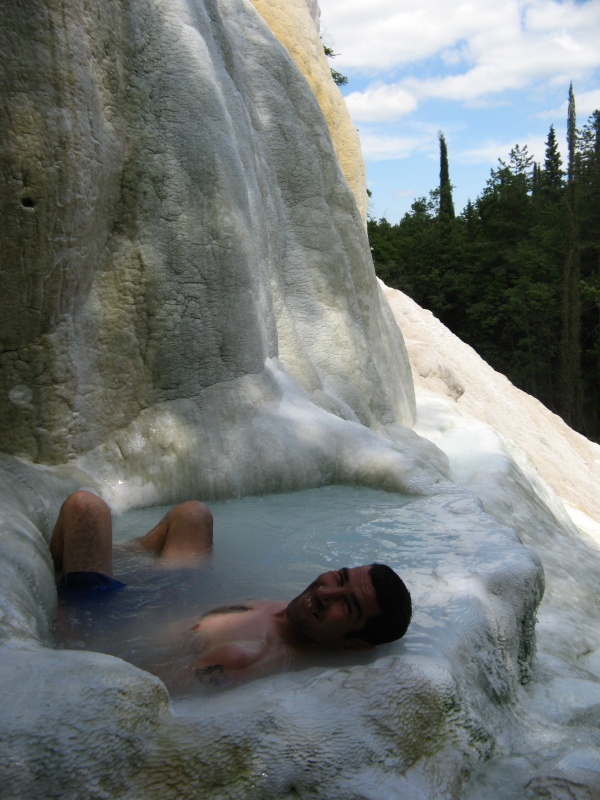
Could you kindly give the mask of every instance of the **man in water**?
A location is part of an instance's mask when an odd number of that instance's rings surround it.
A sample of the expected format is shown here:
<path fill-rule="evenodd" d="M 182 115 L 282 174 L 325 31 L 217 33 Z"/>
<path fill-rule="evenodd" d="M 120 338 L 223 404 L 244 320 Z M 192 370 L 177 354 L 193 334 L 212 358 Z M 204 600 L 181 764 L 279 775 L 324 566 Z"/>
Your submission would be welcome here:
<path fill-rule="evenodd" d="M 244 681 L 293 666 L 304 652 L 319 649 L 365 650 L 403 636 L 409 624 L 412 612 L 410 595 L 401 579 L 386 565 L 375 564 L 322 573 L 293 601 L 249 601 L 242 604 L 215 609 L 196 621 L 187 631 L 185 667 L 187 673 L 205 685 Z M 50 549 L 57 572 L 61 573 L 59 588 L 73 597 L 81 593 L 111 592 L 126 586 L 112 577 L 112 525 L 110 511 L 106 503 L 93 493 L 82 490 L 70 495 L 62 505 L 51 538 Z M 176 565 L 200 563 L 212 549 L 213 523 L 211 511 L 201 502 L 190 501 L 174 506 L 153 529 L 135 542 L 167 563 Z"/>

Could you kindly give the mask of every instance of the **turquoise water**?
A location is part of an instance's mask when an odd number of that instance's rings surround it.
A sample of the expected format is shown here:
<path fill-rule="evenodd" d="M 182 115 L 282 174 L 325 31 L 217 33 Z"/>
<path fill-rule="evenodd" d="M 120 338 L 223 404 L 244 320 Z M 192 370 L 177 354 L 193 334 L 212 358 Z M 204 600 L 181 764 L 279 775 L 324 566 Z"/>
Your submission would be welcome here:
<path fill-rule="evenodd" d="M 162 507 L 134 510 L 114 518 L 114 575 L 128 585 L 126 589 L 91 602 L 60 604 L 54 640 L 59 647 L 93 650 L 115 655 L 152 671 L 154 663 L 168 659 L 178 639 L 202 613 L 216 606 L 252 599 L 293 599 L 322 571 L 377 562 L 387 563 L 401 574 L 413 594 L 416 619 L 427 606 L 429 614 L 446 613 L 446 603 L 435 604 L 435 594 L 445 573 L 455 576 L 489 569 L 506 558 L 506 538 L 514 535 L 492 523 L 480 509 L 477 501 L 464 494 L 418 498 L 362 488 L 334 486 L 298 492 L 210 503 L 214 518 L 214 551 L 203 565 L 192 568 L 169 568 L 149 553 L 128 549 L 127 543 L 151 529 L 169 509 Z M 416 621 L 410 649 L 422 648 L 430 636 L 419 635 Z"/>
<path fill-rule="evenodd" d="M 551 730 L 556 753 L 567 752 L 572 746 L 580 756 L 581 742 L 572 742 L 555 720 L 558 699 L 549 681 L 533 682 L 519 692 L 519 711 L 513 723 L 498 698 L 482 694 L 474 663 L 488 664 L 484 652 L 470 651 L 468 641 L 474 638 L 481 646 L 495 647 L 493 639 L 480 639 L 481 609 L 504 613 L 513 598 L 501 598 L 487 594 L 486 576 L 520 574 L 523 552 L 513 531 L 494 522 L 482 511 L 477 498 L 464 491 L 427 497 L 412 497 L 361 488 L 334 486 L 292 493 L 209 503 L 214 516 L 214 552 L 202 567 L 169 569 L 149 554 L 128 549 L 127 543 L 151 529 L 167 511 L 166 506 L 131 511 L 114 518 L 115 576 L 127 583 L 127 588 L 97 602 L 59 608 L 56 646 L 99 651 L 115 655 L 160 675 L 171 689 L 168 679 L 154 666 L 173 657 L 174 649 L 194 620 L 210 608 L 253 598 L 292 599 L 321 572 L 334 568 L 379 562 L 387 563 L 403 577 L 413 596 L 414 616 L 406 638 L 364 654 L 325 654 L 314 659 L 305 672 L 276 677 L 277 685 L 298 686 L 328 667 L 368 663 L 389 654 L 404 653 L 443 662 L 459 676 L 464 690 L 487 720 L 491 730 L 498 734 L 497 755 L 474 775 L 464 795 L 472 800 L 521 800 L 523 787 L 544 761 L 544 744 Z M 193 716 L 230 708 L 231 695 L 195 686 L 175 696 L 174 713 Z M 575 684 L 566 676 L 569 692 Z"/>

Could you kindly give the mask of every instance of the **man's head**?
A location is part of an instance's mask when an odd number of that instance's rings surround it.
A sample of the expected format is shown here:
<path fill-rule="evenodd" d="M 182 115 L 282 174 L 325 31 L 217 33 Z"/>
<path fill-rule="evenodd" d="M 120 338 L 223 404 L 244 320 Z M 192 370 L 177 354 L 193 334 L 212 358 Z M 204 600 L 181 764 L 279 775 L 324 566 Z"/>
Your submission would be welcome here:
<path fill-rule="evenodd" d="M 411 596 L 406 586 L 402 580 L 389 566 L 375 563 L 371 565 L 369 574 L 372 582 L 380 611 L 379 615 L 370 618 L 362 629 L 354 633 L 355 636 L 372 645 L 382 644 L 397 640 L 405 634 L 412 617 L 412 607 Z"/>
<path fill-rule="evenodd" d="M 392 641 L 404 635 L 410 621 L 412 610 L 410 595 L 403 582 L 387 565 L 374 564 L 350 569 L 346 568 L 321 574 L 297 597 L 288 604 L 286 611 L 287 618 L 295 632 L 305 639 L 322 646 L 349 649 L 367 649 L 375 645 Z"/>

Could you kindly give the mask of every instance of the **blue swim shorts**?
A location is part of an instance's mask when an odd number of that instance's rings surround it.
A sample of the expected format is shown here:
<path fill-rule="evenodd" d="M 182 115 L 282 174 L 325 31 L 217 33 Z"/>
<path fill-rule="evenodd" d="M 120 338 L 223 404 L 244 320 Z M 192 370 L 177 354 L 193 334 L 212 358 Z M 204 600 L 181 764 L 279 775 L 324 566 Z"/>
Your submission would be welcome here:
<path fill-rule="evenodd" d="M 60 597 L 70 597 L 74 599 L 78 599 L 99 597 L 118 590 L 125 588 L 126 584 L 101 573 L 95 572 L 70 572 L 62 575 L 58 583 L 58 591 Z"/>

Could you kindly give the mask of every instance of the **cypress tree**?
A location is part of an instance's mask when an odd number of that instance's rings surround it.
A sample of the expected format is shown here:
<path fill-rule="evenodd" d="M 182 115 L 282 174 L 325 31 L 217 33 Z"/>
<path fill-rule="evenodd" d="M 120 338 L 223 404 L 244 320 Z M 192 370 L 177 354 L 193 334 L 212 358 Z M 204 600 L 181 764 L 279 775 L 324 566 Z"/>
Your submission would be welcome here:
<path fill-rule="evenodd" d="M 440 182 L 428 198 L 418 198 L 398 225 L 369 220 L 369 233 L 377 272 L 439 317 L 451 329 L 519 387 L 532 394 L 561 416 L 573 427 L 598 442 L 600 428 L 600 111 L 595 111 L 581 131 L 577 130 L 573 86 L 569 88 L 568 159 L 561 159 L 554 125 L 548 132 L 544 159 L 536 165 L 526 147 L 514 146 L 507 161 L 500 160 L 481 195 L 455 218 L 445 136 L 440 132 Z"/>
<path fill-rule="evenodd" d="M 569 89 L 567 129 L 568 154 L 565 221 L 566 249 L 563 273 L 562 321 L 560 356 L 560 389 L 561 413 L 566 422 L 577 430 L 581 430 L 583 424 L 582 415 L 582 404 L 581 355 L 580 330 L 581 326 L 580 270 L 577 213 L 577 138 L 575 100 L 572 82 Z"/>
<path fill-rule="evenodd" d="M 582 304 L 582 378 L 584 390 L 584 415 L 586 434 L 598 441 L 600 437 L 600 111 L 596 110 L 581 131 L 578 202 Z"/>
<path fill-rule="evenodd" d="M 538 195 L 542 186 L 542 171 L 540 165 L 534 161 L 532 169 L 532 196 L 535 197 Z"/>
<path fill-rule="evenodd" d="M 441 220 L 454 220 L 455 216 L 454 206 L 452 194 L 452 185 L 450 181 L 447 146 L 444 135 L 441 131 L 438 134 L 440 149 L 440 172 L 439 195 L 439 210 L 438 215 Z"/>

